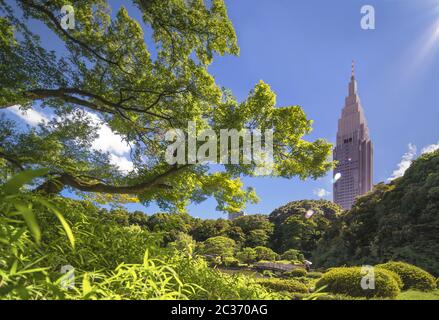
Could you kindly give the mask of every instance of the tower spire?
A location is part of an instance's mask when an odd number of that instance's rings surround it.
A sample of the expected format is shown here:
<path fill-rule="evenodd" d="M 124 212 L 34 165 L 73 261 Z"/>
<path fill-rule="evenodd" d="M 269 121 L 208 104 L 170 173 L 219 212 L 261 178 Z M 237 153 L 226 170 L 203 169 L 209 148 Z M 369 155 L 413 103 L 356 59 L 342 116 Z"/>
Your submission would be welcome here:
<path fill-rule="evenodd" d="M 355 96 L 357 93 L 357 85 L 355 77 L 355 60 L 352 60 L 351 73 L 351 77 L 349 85 L 349 97 Z"/>
<path fill-rule="evenodd" d="M 355 78 L 355 60 L 352 60 L 352 64 L 351 75 L 352 78 Z"/>

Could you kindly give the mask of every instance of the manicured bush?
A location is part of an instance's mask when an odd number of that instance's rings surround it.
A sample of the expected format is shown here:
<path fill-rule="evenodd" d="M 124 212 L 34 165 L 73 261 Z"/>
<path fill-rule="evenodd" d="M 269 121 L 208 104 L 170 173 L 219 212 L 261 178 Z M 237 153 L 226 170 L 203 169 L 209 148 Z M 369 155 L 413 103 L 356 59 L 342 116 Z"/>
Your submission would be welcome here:
<path fill-rule="evenodd" d="M 425 291 L 432 290 L 436 288 L 435 278 L 430 274 L 426 271 L 420 268 L 410 264 L 403 262 L 396 262 L 393 261 L 378 265 L 375 267 L 386 269 L 392 271 L 400 276 L 403 283 L 403 290 L 416 289 Z"/>
<path fill-rule="evenodd" d="M 236 254 L 236 257 L 241 261 L 248 264 L 254 262 L 256 259 L 257 255 L 256 251 L 252 248 L 251 248 L 245 247 L 247 248 L 244 248 Z"/>
<path fill-rule="evenodd" d="M 293 269 L 287 272 L 286 273 L 287 276 L 292 277 L 302 277 L 307 275 L 307 271 L 303 268 L 295 268 L 297 269 Z"/>
<path fill-rule="evenodd" d="M 400 292 L 399 286 L 394 276 L 385 270 L 378 268 L 374 268 L 375 285 L 375 289 L 362 289 L 361 282 L 364 276 L 360 267 L 342 267 L 340 268 L 332 268 L 319 279 L 316 284 L 316 289 L 326 286 L 324 291 L 339 294 L 343 294 L 355 297 L 364 297 L 369 298 L 376 297 L 395 298 Z"/>
<path fill-rule="evenodd" d="M 257 282 L 261 285 L 273 291 L 279 292 L 286 291 L 292 293 L 308 293 L 309 291 L 307 287 L 302 283 L 293 279 L 285 280 L 280 279 L 276 278 L 268 278 L 264 279 L 259 279 Z"/>
<path fill-rule="evenodd" d="M 383 270 L 389 274 L 397 283 L 400 290 L 402 290 L 404 286 L 404 284 L 400 276 L 396 273 L 392 271 L 387 269 L 381 268 L 381 270 Z M 379 267 L 375 267 L 376 270 Z"/>
<path fill-rule="evenodd" d="M 226 257 L 232 257 L 234 254 L 236 244 L 234 240 L 223 236 L 215 236 L 217 237 L 212 237 L 208 239 L 199 245 L 198 252 L 203 255 L 219 256 L 223 259 Z"/>
<path fill-rule="evenodd" d="M 239 260 L 235 258 L 231 257 L 225 257 L 223 261 L 223 265 L 226 267 L 238 267 L 239 265 Z"/>
<path fill-rule="evenodd" d="M 298 250 L 294 249 L 290 249 L 286 251 L 280 257 L 285 260 L 290 260 L 290 261 L 294 260 L 303 261 L 304 259 L 304 255 Z"/>
<path fill-rule="evenodd" d="M 254 248 L 256 252 L 256 260 L 259 261 L 263 260 L 274 261 L 277 259 L 278 255 L 271 249 L 266 247 L 260 246 L 258 246 Z"/>

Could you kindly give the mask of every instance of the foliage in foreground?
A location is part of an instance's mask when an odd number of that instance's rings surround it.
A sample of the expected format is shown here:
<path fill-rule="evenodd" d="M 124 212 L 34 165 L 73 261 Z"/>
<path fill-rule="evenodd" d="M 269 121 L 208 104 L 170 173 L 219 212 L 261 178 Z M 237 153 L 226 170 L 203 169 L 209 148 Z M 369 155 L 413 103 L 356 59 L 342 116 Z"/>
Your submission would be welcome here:
<path fill-rule="evenodd" d="M 385 269 L 376 268 L 374 272 L 375 278 L 375 289 L 363 289 L 361 285 L 362 278 L 364 277 L 364 273 L 361 272 L 361 267 L 341 267 L 339 268 L 332 268 L 319 279 L 316 284 L 316 289 L 327 286 L 324 290 L 331 293 L 347 295 L 354 297 L 361 297 L 372 298 L 376 297 L 385 298 L 395 298 L 400 292 L 399 285 L 391 271 L 383 270 Z"/>
<path fill-rule="evenodd" d="M 267 299 L 280 298 L 244 276 L 234 275 L 225 275 L 214 269 L 210 269 L 202 258 L 192 257 L 188 251 L 177 251 L 173 247 L 160 248 L 158 235 L 147 231 L 137 226 L 121 226 L 111 216 L 105 215 L 90 203 L 57 197 L 48 201 L 37 194 L 28 192 L 22 193 L 16 190 L 24 184 L 26 179 L 14 179 L 14 193 L 8 192 L 4 185 L 0 190 L 0 299 Z M 73 272 L 62 274 L 61 268 L 68 265 L 74 267 L 75 282 L 69 282 Z M 54 207 L 61 214 L 62 218 L 52 213 Z M 48 203 L 51 209 L 41 204 L 41 200 Z M 74 242 L 65 234 L 71 232 Z"/>
<path fill-rule="evenodd" d="M 377 267 L 389 270 L 399 275 L 403 283 L 404 290 L 413 289 L 421 290 L 426 291 L 432 290 L 436 288 L 436 279 L 430 274 L 424 270 L 420 268 L 410 264 L 402 262 L 395 262 L 391 261 L 386 263 L 375 266 Z"/>

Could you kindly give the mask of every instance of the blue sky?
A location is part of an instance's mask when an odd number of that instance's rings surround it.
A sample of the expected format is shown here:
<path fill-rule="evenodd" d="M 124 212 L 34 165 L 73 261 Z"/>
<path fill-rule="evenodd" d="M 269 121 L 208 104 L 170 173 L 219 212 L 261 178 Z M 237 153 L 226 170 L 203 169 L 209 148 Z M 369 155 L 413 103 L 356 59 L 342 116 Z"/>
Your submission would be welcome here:
<path fill-rule="evenodd" d="M 439 0 L 337 0 L 333 1 L 321 0 L 248 0 L 226 1 L 230 17 L 235 27 L 241 52 L 239 57 L 218 57 L 210 68 L 218 84 L 231 89 L 239 100 L 243 100 L 255 84 L 261 79 L 268 83 L 277 95 L 277 106 L 298 105 L 302 106 L 309 118 L 314 120 L 314 130 L 306 139 L 326 138 L 329 142 L 334 142 L 339 117 L 347 91 L 352 59 L 356 60 L 356 73 L 360 97 L 365 110 L 375 151 L 374 163 L 375 167 L 374 182 L 386 181 L 401 163 L 402 169 L 425 148 L 439 144 L 439 49 Z M 324 179 L 302 181 L 296 179 L 268 178 L 244 178 L 245 185 L 254 187 L 262 200 L 257 204 L 247 206 L 246 213 L 270 213 L 273 209 L 290 201 L 302 199 L 317 199 L 316 190 L 320 188 L 332 192 L 331 173 Z M 189 213 L 201 218 L 217 218 L 225 215 L 215 211 L 215 200 L 208 200 L 202 204 L 189 206 Z M 360 25 L 362 5 L 374 5 L 376 17 L 376 30 L 363 30 Z M 124 1 L 111 1 L 114 11 Z M 142 210 L 149 213 L 157 212 L 157 208 L 153 206 Z M 138 13 L 132 8 L 128 8 L 133 17 L 139 17 Z M 42 42 L 52 42 L 49 34 Z M 140 208 L 138 205 L 129 205 L 130 209 Z M 331 193 L 324 198 L 332 199 Z"/>

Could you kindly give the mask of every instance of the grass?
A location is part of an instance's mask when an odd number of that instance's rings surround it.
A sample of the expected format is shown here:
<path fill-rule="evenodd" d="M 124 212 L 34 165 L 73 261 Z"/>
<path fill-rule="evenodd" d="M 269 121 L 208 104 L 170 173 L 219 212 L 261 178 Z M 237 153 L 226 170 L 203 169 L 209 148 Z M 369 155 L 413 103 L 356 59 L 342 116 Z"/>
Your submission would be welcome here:
<path fill-rule="evenodd" d="M 405 291 L 398 295 L 396 299 L 399 300 L 439 300 L 439 289 L 434 290 L 426 292 L 421 291 L 411 290 Z"/>

